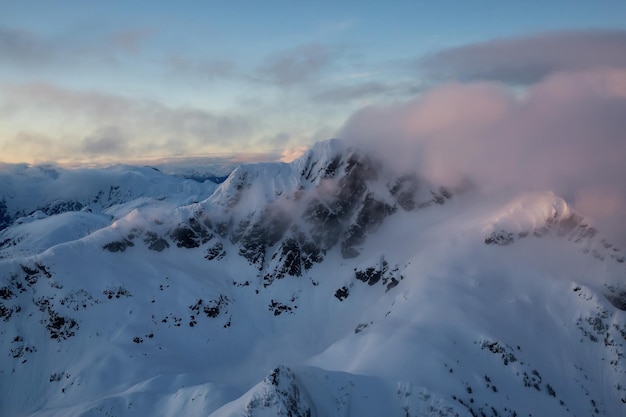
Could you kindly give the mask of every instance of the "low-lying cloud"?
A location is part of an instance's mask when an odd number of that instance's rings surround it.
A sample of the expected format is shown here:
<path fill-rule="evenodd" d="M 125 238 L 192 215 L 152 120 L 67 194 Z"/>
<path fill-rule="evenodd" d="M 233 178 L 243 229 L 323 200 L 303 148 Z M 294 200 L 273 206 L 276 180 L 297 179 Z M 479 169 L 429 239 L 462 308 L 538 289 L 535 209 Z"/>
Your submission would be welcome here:
<path fill-rule="evenodd" d="M 128 140 L 120 129 L 113 126 L 96 129 L 96 131 L 86 137 L 83 142 L 82 151 L 88 155 L 97 157 L 113 155 L 119 155 L 126 151 Z"/>
<path fill-rule="evenodd" d="M 62 159 L 67 156 L 96 158 L 100 156 L 124 158 L 133 157 L 151 157 L 165 155 L 228 151 L 233 149 L 233 141 L 245 141 L 254 132 L 252 119 L 240 114 L 220 114 L 189 106 L 172 107 L 153 100 L 141 99 L 93 91 L 76 91 L 45 83 L 32 83 L 18 86 L 6 86 L 0 97 L 0 119 L 5 118 L 9 120 L 30 117 L 34 120 L 28 132 L 20 130 L 14 140 L 4 139 L 0 151 L 4 149 L 20 157 L 29 156 L 28 160 L 39 160 Z M 51 119 L 56 124 L 72 125 L 72 132 L 62 135 L 36 133 L 48 126 L 37 122 L 40 115 L 44 120 Z M 21 139 L 26 133 L 29 137 L 46 138 L 37 141 L 40 145 L 34 146 L 32 142 Z M 51 131 L 58 132 L 57 125 L 52 125 Z M 49 146 L 39 146 L 44 142 Z"/>
<path fill-rule="evenodd" d="M 450 83 L 439 86 L 410 101 L 385 107 L 368 107 L 354 114 L 343 127 L 341 136 L 374 149 L 377 154 L 387 156 L 399 169 L 414 170 L 435 183 L 453 185 L 464 179 L 469 179 L 487 191 L 511 190 L 524 191 L 550 189 L 561 195 L 582 212 L 597 219 L 604 228 L 626 243 L 623 218 L 626 214 L 626 69 L 602 69 L 591 71 L 554 73 L 543 80 L 530 86 L 522 93 L 498 82 Z"/>

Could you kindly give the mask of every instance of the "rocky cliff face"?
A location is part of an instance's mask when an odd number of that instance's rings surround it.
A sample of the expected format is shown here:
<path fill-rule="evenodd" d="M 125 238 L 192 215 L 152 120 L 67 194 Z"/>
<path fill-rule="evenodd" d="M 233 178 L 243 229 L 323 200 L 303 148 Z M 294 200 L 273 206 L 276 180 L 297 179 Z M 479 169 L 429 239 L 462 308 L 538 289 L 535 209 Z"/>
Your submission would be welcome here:
<path fill-rule="evenodd" d="M 354 149 L 347 148 L 338 140 L 320 143 L 296 162 L 278 167 L 261 164 L 241 167 L 234 171 L 209 200 L 203 202 L 174 228 L 163 233 L 163 237 L 150 230 L 144 239 L 152 243 L 157 239 L 166 239 L 154 249 L 158 249 L 170 244 L 180 247 L 193 248 L 207 245 L 207 259 L 227 255 L 226 246 L 234 246 L 234 253 L 243 258 L 257 269 L 264 286 L 287 276 L 297 277 L 325 259 L 326 253 L 338 246 L 344 259 L 359 256 L 359 247 L 387 218 L 398 210 L 411 211 L 444 203 L 454 195 L 449 189 L 428 187 L 420 182 L 415 175 L 399 175 L 385 170 L 380 163 Z M 116 251 L 128 245 L 129 239 L 125 238 L 117 243 L 108 243 L 105 248 Z"/>

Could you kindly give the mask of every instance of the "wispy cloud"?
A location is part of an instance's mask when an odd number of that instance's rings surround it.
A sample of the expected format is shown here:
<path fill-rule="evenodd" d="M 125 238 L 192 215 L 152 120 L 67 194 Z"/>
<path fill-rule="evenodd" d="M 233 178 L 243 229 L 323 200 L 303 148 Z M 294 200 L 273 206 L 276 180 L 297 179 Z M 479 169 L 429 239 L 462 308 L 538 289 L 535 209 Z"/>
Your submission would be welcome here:
<path fill-rule="evenodd" d="M 294 148 L 289 148 L 284 150 L 281 154 L 280 161 L 288 163 L 298 158 L 306 153 L 310 149 L 311 148 L 307 146 L 301 145 Z"/>
<path fill-rule="evenodd" d="M 154 36 L 159 31 L 154 28 L 146 27 L 144 28 L 129 28 L 110 33 L 106 38 L 105 44 L 115 50 L 119 50 L 135 54 L 141 50 L 150 38 Z"/>
<path fill-rule="evenodd" d="M 54 45 L 32 33 L 27 31 L 14 29 L 4 26 L 0 26 L 0 55 L 5 63 L 20 65 L 40 65 L 57 59 L 58 55 Z"/>
<path fill-rule="evenodd" d="M 384 93 L 389 90 L 389 86 L 383 83 L 374 81 L 355 85 L 343 85 L 328 89 L 314 95 L 314 100 L 322 102 L 337 103 L 343 103 L 347 101 L 356 100 Z"/>
<path fill-rule="evenodd" d="M 149 40 L 158 30 L 151 28 L 127 28 L 103 33 L 97 36 L 81 38 L 67 34 L 58 34 L 54 36 L 45 36 L 33 31 L 18 29 L 0 25 L 0 55 L 2 59 L 1 64 L 9 64 L 22 71 L 40 70 L 45 68 L 56 67 L 72 72 L 87 65 L 109 65 L 116 62 L 119 57 L 130 54 L 138 55 Z"/>
<path fill-rule="evenodd" d="M 96 156 L 101 153 L 111 156 L 127 157 L 142 155 L 159 155 L 189 152 L 199 153 L 214 150 L 228 150 L 238 146 L 231 140 L 236 139 L 244 143 L 254 130 L 252 119 L 238 114 L 219 114 L 192 107 L 170 107 L 154 100 L 140 99 L 92 91 L 76 91 L 45 83 L 36 83 L 18 86 L 5 86 L 0 112 L 6 118 L 14 119 L 27 115 L 33 118 L 29 136 L 36 137 L 31 131 L 38 129 L 37 119 L 40 115 L 61 125 L 72 125 L 73 133 L 63 138 L 56 137 L 57 142 L 65 142 L 64 151 L 70 146 L 77 157 Z M 26 154 L 19 149 L 23 147 L 35 157 L 53 157 L 54 145 L 46 148 L 12 141 L 13 154 Z M 56 138 L 45 137 L 49 143 Z"/>
<path fill-rule="evenodd" d="M 341 56 L 342 52 L 341 48 L 333 47 L 319 43 L 311 43 L 298 46 L 288 50 L 280 52 L 268 57 L 265 64 L 260 67 L 258 73 L 261 79 L 280 86 L 290 86 L 310 81 L 314 79 L 321 74 L 327 69 Z"/>
<path fill-rule="evenodd" d="M 342 33 L 347 31 L 357 26 L 358 21 L 354 18 L 349 18 L 341 20 L 327 22 L 321 25 L 317 33 L 317 37 L 322 37 L 335 36 Z"/>
<path fill-rule="evenodd" d="M 550 32 L 521 37 L 499 39 L 442 50 L 419 59 L 416 65 L 426 76 L 440 80 L 453 79 L 462 81 L 481 80 L 495 80 L 517 84 L 526 84 L 535 82 L 555 72 L 568 71 L 580 71 L 608 67 L 626 68 L 626 30 L 588 30 L 584 31 Z"/>
<path fill-rule="evenodd" d="M 181 55 L 170 55 L 167 59 L 166 64 L 176 76 L 190 76 L 197 77 L 204 80 L 210 80 L 238 76 L 236 72 L 237 68 L 237 64 L 232 60 L 217 58 L 212 59 L 208 58 L 192 58 Z M 244 78 L 240 76 L 238 78 Z"/>
<path fill-rule="evenodd" d="M 378 81 L 372 81 L 358 84 L 346 85 L 339 85 L 322 91 L 313 95 L 313 100 L 321 103 L 342 105 L 346 103 L 366 99 L 372 99 L 384 97 L 384 96 L 397 98 L 411 96 L 422 90 L 417 82 L 406 82 L 386 83 Z"/>
<path fill-rule="evenodd" d="M 118 127 L 111 126 L 107 127 L 99 128 L 94 132 L 88 135 L 83 141 L 81 150 L 89 156 L 92 157 L 100 157 L 104 155 L 109 156 L 117 156 L 122 154 L 127 151 L 128 138 L 124 134 Z"/>
<path fill-rule="evenodd" d="M 34 110 L 42 110 L 52 114 L 73 113 L 78 116 L 96 119 L 105 119 L 120 118 L 127 114 L 132 104 L 131 100 L 122 96 L 93 91 L 77 91 L 63 88 L 53 84 L 42 82 L 34 82 L 29 84 L 17 85 L 4 85 L 3 91 L 4 99 L 1 109 L 3 114 L 14 114 L 25 111 Z"/>

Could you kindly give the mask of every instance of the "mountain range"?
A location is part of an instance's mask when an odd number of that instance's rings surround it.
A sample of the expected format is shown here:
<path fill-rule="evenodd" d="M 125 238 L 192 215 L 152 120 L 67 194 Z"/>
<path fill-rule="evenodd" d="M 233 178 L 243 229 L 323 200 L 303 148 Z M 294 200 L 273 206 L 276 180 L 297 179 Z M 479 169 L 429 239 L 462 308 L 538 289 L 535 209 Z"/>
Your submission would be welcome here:
<path fill-rule="evenodd" d="M 489 194 L 470 181 L 445 185 L 429 183 L 415 172 L 399 172 L 391 163 L 337 139 L 318 143 L 294 162 L 250 163 L 199 175 L 169 174 L 152 167 L 121 166 L 73 170 L 50 166 L 8 165 L 0 167 L 0 416 L 190 416 L 197 417 L 256 416 L 616 416 L 626 414 L 626 270 L 625 253 L 564 199 L 548 190 Z"/>

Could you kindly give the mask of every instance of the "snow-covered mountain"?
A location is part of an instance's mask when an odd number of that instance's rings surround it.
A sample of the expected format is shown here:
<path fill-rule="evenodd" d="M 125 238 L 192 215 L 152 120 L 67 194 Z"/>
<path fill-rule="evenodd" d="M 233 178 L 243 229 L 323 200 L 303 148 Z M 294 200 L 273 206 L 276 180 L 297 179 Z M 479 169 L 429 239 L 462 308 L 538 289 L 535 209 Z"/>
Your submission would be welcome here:
<path fill-rule="evenodd" d="M 617 416 L 626 413 L 626 266 L 623 252 L 602 236 L 582 213 L 575 213 L 562 198 L 546 190 L 514 196 L 487 196 L 466 183 L 453 188 L 430 184 L 410 172 L 401 172 L 337 139 L 319 143 L 295 162 L 241 164 L 220 184 L 171 176 L 150 168 L 118 167 L 105 170 L 66 171 L 49 167 L 12 167 L 1 177 L 0 236 L 0 416 L 435 416 Z"/>

